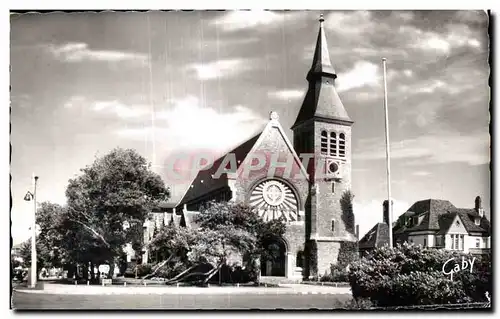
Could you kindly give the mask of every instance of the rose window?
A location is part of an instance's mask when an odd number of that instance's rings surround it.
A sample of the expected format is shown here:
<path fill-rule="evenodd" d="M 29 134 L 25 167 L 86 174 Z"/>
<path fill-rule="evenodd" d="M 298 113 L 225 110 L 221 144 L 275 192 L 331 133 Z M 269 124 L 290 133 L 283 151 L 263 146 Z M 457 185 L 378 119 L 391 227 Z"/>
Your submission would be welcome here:
<path fill-rule="evenodd" d="M 257 209 L 259 215 L 266 221 L 283 217 L 287 222 L 292 221 L 298 221 L 298 207 L 297 200 L 292 190 L 285 184 L 279 181 L 273 180 L 269 180 L 261 183 L 255 187 L 251 194 L 250 200 L 249 202 L 251 207 Z"/>

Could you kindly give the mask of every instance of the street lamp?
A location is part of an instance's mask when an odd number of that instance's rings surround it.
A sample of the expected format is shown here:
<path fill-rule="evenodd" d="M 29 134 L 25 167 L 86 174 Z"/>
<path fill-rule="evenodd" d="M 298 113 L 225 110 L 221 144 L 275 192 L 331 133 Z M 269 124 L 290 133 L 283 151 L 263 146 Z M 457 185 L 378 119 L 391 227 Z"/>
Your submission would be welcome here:
<path fill-rule="evenodd" d="M 36 189 L 38 177 L 33 174 L 34 186 L 34 191 L 32 194 L 29 190 L 23 199 L 27 201 L 34 200 L 34 210 L 33 223 L 31 229 L 32 233 L 31 240 L 31 283 L 30 287 L 35 289 L 37 278 L 37 266 L 36 243 L 36 213 L 37 209 L 36 202 Z"/>

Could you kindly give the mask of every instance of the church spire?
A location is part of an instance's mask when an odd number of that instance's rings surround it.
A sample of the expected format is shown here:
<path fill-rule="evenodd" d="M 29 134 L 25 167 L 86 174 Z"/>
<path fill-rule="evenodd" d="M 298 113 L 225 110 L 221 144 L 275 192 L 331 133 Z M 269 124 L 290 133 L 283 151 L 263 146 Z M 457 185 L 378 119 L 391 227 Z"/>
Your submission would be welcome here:
<path fill-rule="evenodd" d="M 322 13 L 319 19 L 320 25 L 316 43 L 312 66 L 307 76 L 308 81 L 314 76 L 321 75 L 330 77 L 334 79 L 337 77 L 334 69 L 331 63 L 328 48 L 327 42 L 324 29 L 324 18 Z"/>
<path fill-rule="evenodd" d="M 337 76 L 330 59 L 326 37 L 324 29 L 324 18 L 321 14 L 319 21 L 320 24 L 311 68 L 308 73 L 306 78 L 309 83 L 309 87 L 294 125 L 293 124 L 292 129 L 310 120 L 325 122 L 336 123 L 350 126 L 353 122 L 349 117 L 340 99 L 335 87 L 335 81 Z"/>

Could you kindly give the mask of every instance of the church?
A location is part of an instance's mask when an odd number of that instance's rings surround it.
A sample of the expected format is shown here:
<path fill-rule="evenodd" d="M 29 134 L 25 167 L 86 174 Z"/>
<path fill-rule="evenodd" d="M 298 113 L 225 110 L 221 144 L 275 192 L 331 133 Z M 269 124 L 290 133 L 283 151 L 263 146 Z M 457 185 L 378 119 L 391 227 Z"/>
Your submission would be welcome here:
<path fill-rule="evenodd" d="M 226 155 L 219 158 L 210 169 L 200 170 L 179 203 L 163 205 L 151 223 L 145 223 L 145 239 L 147 243 L 154 225 L 173 223 L 180 226 L 193 227 L 193 217 L 207 201 L 233 201 L 247 204 L 256 209 L 261 217 L 267 220 L 283 217 L 286 222 L 287 230 L 283 238 L 275 238 L 268 245 L 274 249 L 276 259 L 261 262 L 261 276 L 279 276 L 292 279 L 308 277 L 314 273 L 321 275 L 330 271 L 330 264 L 335 264 L 343 243 L 357 241 L 353 225 L 349 225 L 342 214 L 341 199 L 344 193 L 351 189 L 351 129 L 353 122 L 348 115 L 335 88 L 336 72 L 331 62 L 324 27 L 324 20 L 321 15 L 312 65 L 307 75 L 308 88 L 295 122 L 291 128 L 293 132 L 293 142 L 288 139 L 276 112 L 271 112 L 269 122 L 260 133 L 239 145 L 229 152 L 235 158 L 236 170 L 215 177 L 218 168 L 225 165 Z M 261 166 L 254 163 L 255 158 L 265 158 Z M 143 257 L 143 263 L 148 261 L 147 250 Z M 305 161 L 304 154 L 308 155 L 312 161 Z"/>

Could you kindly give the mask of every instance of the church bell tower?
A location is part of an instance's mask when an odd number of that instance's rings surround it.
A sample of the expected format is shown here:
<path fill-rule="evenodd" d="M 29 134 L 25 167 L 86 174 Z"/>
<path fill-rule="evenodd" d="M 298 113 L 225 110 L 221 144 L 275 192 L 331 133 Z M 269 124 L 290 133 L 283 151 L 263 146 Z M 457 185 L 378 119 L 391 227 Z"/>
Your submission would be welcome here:
<path fill-rule="evenodd" d="M 307 75 L 308 89 L 296 120 L 292 128 L 294 136 L 294 147 L 298 154 L 314 154 L 314 163 L 310 163 L 307 168 L 311 182 L 308 202 L 306 209 L 306 250 L 310 251 L 316 261 L 316 265 L 310 266 L 310 270 L 320 276 L 329 271 L 330 264 L 337 262 L 338 253 L 343 243 L 356 241 L 354 227 L 343 214 L 341 202 L 342 195 L 351 188 L 351 127 L 353 123 L 346 111 L 335 88 L 335 83 L 337 76 L 330 59 L 324 28 L 324 19 L 322 15 L 319 20 L 319 30 L 312 65 Z"/>

